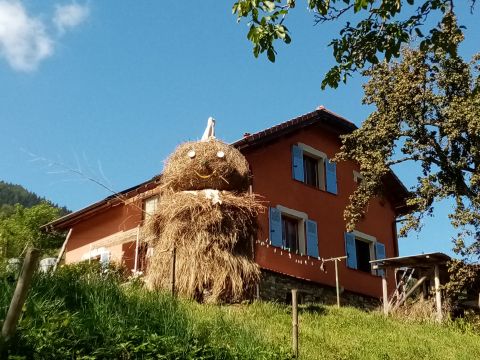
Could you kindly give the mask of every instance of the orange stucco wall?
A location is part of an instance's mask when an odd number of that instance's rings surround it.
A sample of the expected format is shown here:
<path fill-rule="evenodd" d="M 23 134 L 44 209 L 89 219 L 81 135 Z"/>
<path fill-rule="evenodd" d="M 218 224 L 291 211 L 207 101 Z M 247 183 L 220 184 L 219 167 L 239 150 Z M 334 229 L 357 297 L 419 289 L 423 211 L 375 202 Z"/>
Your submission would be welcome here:
<path fill-rule="evenodd" d="M 87 253 L 93 248 L 100 247 L 101 239 L 116 233 L 129 230 L 138 226 L 142 220 L 142 211 L 138 204 L 131 204 L 127 205 L 119 204 L 101 213 L 86 219 L 74 225 L 72 233 L 66 247 L 66 254 L 65 263 L 71 263 L 81 261 L 83 255 Z M 119 263 L 124 262 L 126 266 L 133 265 L 134 248 L 132 251 L 132 244 L 121 244 L 107 247 L 111 256 L 111 260 Z"/>
<path fill-rule="evenodd" d="M 306 130 L 301 130 L 291 135 L 245 153 L 253 175 L 253 191 L 265 198 L 266 206 L 274 207 L 278 205 L 307 213 L 309 219 L 315 220 L 318 226 L 319 256 L 324 259 L 346 255 L 344 239 L 345 225 L 343 212 L 348 202 L 348 198 L 356 186 L 352 170 L 359 170 L 354 163 L 337 163 L 337 173 L 338 195 L 334 195 L 292 179 L 292 146 L 300 142 L 323 152 L 331 159 L 339 149 L 340 143 L 338 136 L 323 129 L 310 127 Z M 261 228 L 256 248 L 256 261 L 263 268 L 328 285 L 335 286 L 334 263 L 325 263 L 326 273 L 320 270 L 321 261 L 310 257 L 297 255 L 269 246 L 269 233 L 268 210 L 258 218 Z M 375 199 L 371 201 L 367 215 L 357 227 L 357 230 L 375 237 L 380 242 L 385 244 L 387 257 L 394 257 L 396 249 L 392 225 L 395 218 L 395 213 L 388 201 Z M 347 268 L 345 261 L 341 261 L 339 269 L 340 284 L 347 290 L 376 297 L 381 297 L 381 278 L 361 271 Z M 392 274 L 388 274 L 390 284 L 394 284 Z"/>

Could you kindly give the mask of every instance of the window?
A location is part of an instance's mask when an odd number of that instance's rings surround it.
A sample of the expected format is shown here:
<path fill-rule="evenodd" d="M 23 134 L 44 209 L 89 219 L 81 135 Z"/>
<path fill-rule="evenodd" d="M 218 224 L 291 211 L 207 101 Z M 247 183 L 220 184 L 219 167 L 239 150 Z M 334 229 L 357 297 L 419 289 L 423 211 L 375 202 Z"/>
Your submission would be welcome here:
<path fill-rule="evenodd" d="M 95 261 L 99 261 L 104 267 L 109 265 L 108 264 L 110 263 L 111 259 L 111 254 L 110 252 L 107 248 L 103 247 L 99 247 L 101 248 L 94 248 L 82 255 L 82 260 Z"/>
<path fill-rule="evenodd" d="M 282 215 L 281 220 L 282 218 L 282 243 L 283 247 L 291 252 L 295 253 L 299 253 L 300 249 L 299 236 L 298 225 L 299 227 L 299 220 L 286 216 Z"/>
<path fill-rule="evenodd" d="M 141 243 L 138 248 L 138 250 L 137 271 L 141 272 L 145 272 L 147 267 L 147 258 L 148 244 L 144 243 Z"/>
<path fill-rule="evenodd" d="M 303 156 L 304 170 L 304 180 L 306 184 L 316 187 L 320 188 L 319 179 L 319 161 L 316 159 L 304 154 Z"/>
<path fill-rule="evenodd" d="M 305 144 L 299 143 L 293 146 L 292 151 L 292 171 L 294 179 L 334 194 L 337 194 L 336 164 L 329 161 L 326 154 Z"/>
<path fill-rule="evenodd" d="M 347 266 L 350 268 L 373 274 L 382 275 L 383 271 L 381 270 L 376 271 L 372 270 L 370 261 L 377 259 L 381 259 L 385 258 L 385 245 L 377 241 L 375 237 L 356 231 L 345 233 L 345 241 L 347 260 Z"/>
<path fill-rule="evenodd" d="M 302 255 L 307 255 L 315 257 L 319 256 L 318 246 L 317 223 L 308 218 L 307 214 L 296 210 L 290 209 L 279 205 L 276 207 L 271 207 L 269 212 L 270 234 L 270 242 L 272 246 L 278 247 L 286 250 L 290 252 Z"/>
<path fill-rule="evenodd" d="M 159 198 L 157 195 L 148 198 L 144 200 L 143 205 L 143 218 L 145 219 L 149 216 L 153 215 L 154 214 L 156 210 L 158 205 Z"/>
<path fill-rule="evenodd" d="M 371 259 L 371 252 L 370 248 L 372 243 L 356 238 L 355 241 L 356 252 L 357 264 L 357 268 L 358 270 L 370 273 L 372 271 L 370 263 Z"/>

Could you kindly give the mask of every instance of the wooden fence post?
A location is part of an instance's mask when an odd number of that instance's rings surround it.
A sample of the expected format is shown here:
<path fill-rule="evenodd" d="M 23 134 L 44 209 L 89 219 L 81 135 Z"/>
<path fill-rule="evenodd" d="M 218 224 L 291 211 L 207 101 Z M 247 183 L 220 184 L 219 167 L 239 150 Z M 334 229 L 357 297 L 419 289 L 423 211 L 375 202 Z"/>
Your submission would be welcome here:
<path fill-rule="evenodd" d="M 438 322 L 441 322 L 443 318 L 442 309 L 441 293 L 440 288 L 440 278 L 439 265 L 435 263 L 434 270 L 434 277 L 435 289 L 436 307 L 437 315 L 436 317 Z"/>
<path fill-rule="evenodd" d="M 334 264 L 335 262 L 335 270 L 336 288 L 337 306 L 337 308 L 340 308 L 340 288 L 339 284 L 338 267 L 338 259 L 335 259 Z"/>
<path fill-rule="evenodd" d="M 294 357 L 297 358 L 299 353 L 298 348 L 298 308 L 297 293 L 297 289 L 293 289 L 291 290 L 292 296 L 292 344 Z"/>
<path fill-rule="evenodd" d="M 1 334 L 4 341 L 6 340 L 14 334 L 26 297 L 31 281 L 33 275 L 37 267 L 37 263 L 40 256 L 40 251 L 37 249 L 29 249 L 26 255 L 20 276 L 19 276 L 15 290 L 3 325 Z"/>
<path fill-rule="evenodd" d="M 388 315 L 390 309 L 389 308 L 388 292 L 387 279 L 387 269 L 385 269 L 383 270 L 382 279 L 382 289 L 383 305 L 383 309 L 384 315 Z"/>
<path fill-rule="evenodd" d="M 175 290 L 176 272 L 176 250 L 175 245 L 172 250 L 171 272 L 171 292 L 172 296 L 175 296 Z"/>

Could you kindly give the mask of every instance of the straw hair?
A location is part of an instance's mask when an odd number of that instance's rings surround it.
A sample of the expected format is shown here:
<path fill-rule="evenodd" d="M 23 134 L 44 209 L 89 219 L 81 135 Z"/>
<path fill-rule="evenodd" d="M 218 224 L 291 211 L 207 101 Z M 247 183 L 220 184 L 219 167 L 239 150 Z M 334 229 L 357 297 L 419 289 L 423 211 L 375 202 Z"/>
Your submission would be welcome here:
<path fill-rule="evenodd" d="M 214 204 L 205 191 L 187 191 L 179 192 L 167 191 L 162 194 L 157 212 L 147 220 L 147 227 L 154 250 L 149 262 L 147 282 L 152 288 L 169 288 L 171 279 L 171 251 L 175 245 L 176 253 L 176 292 L 199 301 L 214 303 L 237 302 L 249 296 L 260 275 L 259 267 L 252 259 L 252 242 L 257 232 L 256 217 L 263 207 L 253 194 L 240 194 L 224 191 L 218 193 L 221 203 Z"/>
<path fill-rule="evenodd" d="M 247 190 L 249 183 L 249 171 L 248 164 L 244 156 L 235 148 L 215 139 L 211 139 L 205 142 L 188 142 L 181 144 L 167 160 L 164 169 L 162 176 L 162 184 L 164 188 L 175 191 L 191 190 L 212 189 L 233 191 L 240 192 Z M 192 150 L 196 154 L 193 158 L 188 155 Z M 217 156 L 218 152 L 223 152 L 224 156 L 222 157 Z"/>

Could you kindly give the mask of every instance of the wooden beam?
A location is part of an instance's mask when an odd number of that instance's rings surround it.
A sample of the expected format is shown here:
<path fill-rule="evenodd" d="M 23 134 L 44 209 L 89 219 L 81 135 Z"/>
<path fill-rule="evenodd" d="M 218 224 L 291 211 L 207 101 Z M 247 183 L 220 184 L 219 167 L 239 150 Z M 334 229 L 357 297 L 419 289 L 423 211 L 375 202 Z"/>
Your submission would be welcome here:
<path fill-rule="evenodd" d="M 437 321 L 441 322 L 443 318 L 442 309 L 441 295 L 440 288 L 439 266 L 437 263 L 434 268 L 435 288 L 436 303 L 437 317 Z"/>
<path fill-rule="evenodd" d="M 339 284 L 338 267 L 338 260 L 336 260 L 334 261 L 335 265 L 335 269 L 336 287 L 336 291 L 337 303 L 337 307 L 340 308 L 340 293 Z"/>
<path fill-rule="evenodd" d="M 422 276 L 424 277 L 421 277 L 399 302 L 393 307 L 393 310 L 395 310 L 403 304 L 409 296 L 411 296 L 414 291 L 421 285 L 424 283 L 427 278 L 427 276 Z"/>
<path fill-rule="evenodd" d="M 336 286 L 337 306 L 338 307 L 340 307 L 340 288 L 338 270 L 338 262 L 343 260 L 347 258 L 347 256 L 339 256 L 341 257 L 336 257 L 325 259 L 321 258 L 322 263 L 322 267 L 324 262 L 334 261 L 335 265 L 335 270 Z"/>
<path fill-rule="evenodd" d="M 22 312 L 22 310 L 33 275 L 37 267 L 39 256 L 40 258 L 40 251 L 36 249 L 31 248 L 27 252 L 19 279 L 18 279 L 16 287 L 2 328 L 1 335 L 4 340 L 8 340 L 14 333 L 19 319 Z"/>
<path fill-rule="evenodd" d="M 67 243 L 71 236 L 73 229 L 74 228 L 70 228 L 68 232 L 64 242 L 63 243 L 60 251 L 53 269 L 54 272 L 57 268 L 65 252 Z"/>
<path fill-rule="evenodd" d="M 389 311 L 388 292 L 387 282 L 387 278 L 386 276 L 387 271 L 388 270 L 384 269 L 382 277 L 382 282 L 383 302 L 383 307 L 384 315 L 388 315 Z"/>

